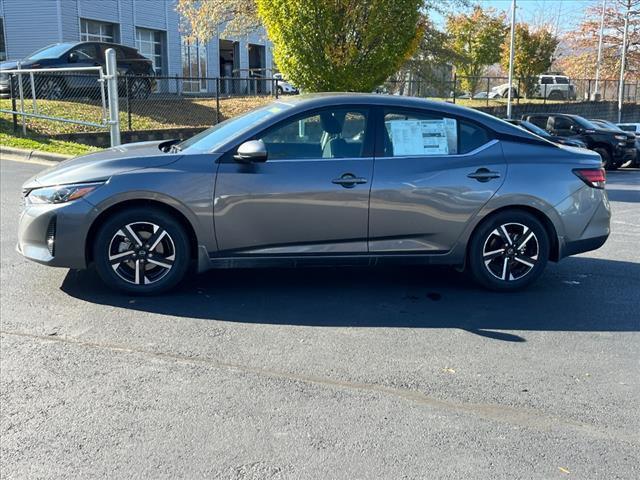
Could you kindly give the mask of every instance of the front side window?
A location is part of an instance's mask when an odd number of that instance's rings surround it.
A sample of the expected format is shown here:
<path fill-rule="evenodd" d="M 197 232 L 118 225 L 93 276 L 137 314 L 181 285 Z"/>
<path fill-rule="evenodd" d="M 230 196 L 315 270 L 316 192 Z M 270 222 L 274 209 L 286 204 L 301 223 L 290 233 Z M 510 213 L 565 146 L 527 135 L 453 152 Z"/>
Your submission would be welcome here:
<path fill-rule="evenodd" d="M 139 52 L 141 54 L 152 61 L 154 71 L 157 75 L 161 75 L 163 73 L 164 41 L 164 32 L 141 28 L 136 28 L 136 45 Z"/>
<path fill-rule="evenodd" d="M 363 157 L 365 142 L 365 134 L 367 123 L 367 111 L 358 109 L 332 109 L 317 112 L 293 119 L 287 120 L 271 129 L 261 137 L 267 148 L 269 159 L 282 160 L 312 159 L 353 158 Z"/>
<path fill-rule="evenodd" d="M 568 130 L 572 127 L 573 123 L 572 121 L 566 118 L 560 117 L 559 117 L 555 119 L 554 126 L 556 130 Z"/>
<path fill-rule="evenodd" d="M 109 43 L 117 42 L 117 28 L 115 24 L 85 19 L 80 19 L 80 37 L 81 41 L 88 41 L 111 42 Z"/>
<path fill-rule="evenodd" d="M 386 111 L 384 119 L 385 131 L 383 138 L 383 144 L 384 156 L 436 156 L 462 154 L 468 153 L 487 143 L 490 139 L 488 132 L 484 129 L 472 123 L 436 114 L 405 112 Z"/>
<path fill-rule="evenodd" d="M 75 53 L 77 57 L 77 61 L 85 63 L 90 62 L 94 62 L 98 61 L 98 52 L 95 44 L 86 44 L 78 46 L 71 51 L 71 53 Z"/>

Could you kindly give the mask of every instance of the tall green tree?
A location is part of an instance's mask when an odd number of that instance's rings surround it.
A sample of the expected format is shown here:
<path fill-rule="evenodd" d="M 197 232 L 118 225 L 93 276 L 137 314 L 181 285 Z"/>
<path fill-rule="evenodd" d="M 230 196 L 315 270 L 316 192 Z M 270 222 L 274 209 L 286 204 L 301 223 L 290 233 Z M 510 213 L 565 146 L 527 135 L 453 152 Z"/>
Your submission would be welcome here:
<path fill-rule="evenodd" d="M 526 24 L 516 24 L 515 37 L 514 66 L 514 75 L 518 79 L 521 91 L 528 98 L 534 96 L 538 82 L 538 75 L 547 72 L 554 61 L 553 57 L 559 42 L 557 37 L 546 27 L 533 30 Z M 509 67 L 510 45 L 509 39 L 506 39 L 502 47 L 502 65 L 507 71 Z"/>
<path fill-rule="evenodd" d="M 280 70 L 295 84 L 308 91 L 371 91 L 399 69 L 415 53 L 423 32 L 420 13 L 422 0 L 330 0 L 310 2 L 306 0 L 257 0 L 258 13 L 274 46 L 274 59 Z"/>
<path fill-rule="evenodd" d="M 456 55 L 453 60 L 457 75 L 461 78 L 461 87 L 472 94 L 476 93 L 480 79 L 486 67 L 500 61 L 501 46 L 506 36 L 507 30 L 504 14 L 496 14 L 493 9 L 484 10 L 479 6 L 475 6 L 471 14 L 450 15 L 447 19 L 446 26 L 446 32 L 448 36 L 448 46 Z"/>

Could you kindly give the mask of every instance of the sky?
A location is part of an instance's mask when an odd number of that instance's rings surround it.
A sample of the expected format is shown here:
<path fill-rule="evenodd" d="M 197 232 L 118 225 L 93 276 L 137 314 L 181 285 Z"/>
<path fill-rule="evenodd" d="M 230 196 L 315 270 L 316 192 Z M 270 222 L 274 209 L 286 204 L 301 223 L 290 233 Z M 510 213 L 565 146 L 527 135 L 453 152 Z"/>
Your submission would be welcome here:
<path fill-rule="evenodd" d="M 528 23 L 539 24 L 548 23 L 555 26 L 559 34 L 565 33 L 575 28 L 581 21 L 584 17 L 584 12 L 587 7 L 591 5 L 601 5 L 603 0 L 516 0 L 517 4 L 516 12 L 517 12 L 516 20 Z M 479 4 L 484 8 L 492 7 L 499 11 L 503 11 L 507 12 L 510 19 L 511 6 L 512 0 L 471 0 L 471 4 Z M 440 26 L 444 26 L 444 19 L 440 16 L 434 16 L 434 21 Z"/>

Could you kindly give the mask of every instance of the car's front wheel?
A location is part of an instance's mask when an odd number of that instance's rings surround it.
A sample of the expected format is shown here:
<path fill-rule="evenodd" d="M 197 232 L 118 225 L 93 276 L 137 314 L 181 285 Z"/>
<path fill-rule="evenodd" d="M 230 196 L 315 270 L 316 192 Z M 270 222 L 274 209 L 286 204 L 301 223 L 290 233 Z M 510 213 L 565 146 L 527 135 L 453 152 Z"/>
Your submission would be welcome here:
<path fill-rule="evenodd" d="M 541 275 L 547 263 L 550 247 L 550 240 L 545 228 L 537 218 L 528 212 L 514 210 L 501 212 L 489 218 L 482 223 L 474 234 L 469 245 L 469 266 L 474 279 L 486 288 L 501 291 L 512 291 L 526 287 Z"/>
<path fill-rule="evenodd" d="M 98 230 L 93 247 L 93 257 L 98 274 L 109 287 L 133 294 L 156 294 L 173 288 L 186 276 L 190 261 L 190 243 L 184 228 L 174 217 L 160 210 L 135 208 L 117 213 L 105 221 Z"/>

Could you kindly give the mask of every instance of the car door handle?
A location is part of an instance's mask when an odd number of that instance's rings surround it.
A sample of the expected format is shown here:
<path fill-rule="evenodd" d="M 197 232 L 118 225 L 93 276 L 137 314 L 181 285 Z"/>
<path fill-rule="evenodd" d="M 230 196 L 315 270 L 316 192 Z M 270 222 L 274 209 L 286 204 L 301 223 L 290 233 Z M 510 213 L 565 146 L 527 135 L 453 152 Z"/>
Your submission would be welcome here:
<path fill-rule="evenodd" d="M 348 173 L 343 175 L 339 178 L 331 180 L 333 184 L 341 185 L 346 188 L 352 188 L 356 186 L 354 185 L 367 183 L 367 180 L 365 178 L 357 177 L 352 174 Z"/>
<path fill-rule="evenodd" d="M 467 175 L 468 178 L 476 179 L 480 182 L 486 182 L 492 179 L 499 178 L 501 173 L 497 172 L 491 171 L 485 168 L 480 168 L 474 172 Z"/>

